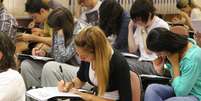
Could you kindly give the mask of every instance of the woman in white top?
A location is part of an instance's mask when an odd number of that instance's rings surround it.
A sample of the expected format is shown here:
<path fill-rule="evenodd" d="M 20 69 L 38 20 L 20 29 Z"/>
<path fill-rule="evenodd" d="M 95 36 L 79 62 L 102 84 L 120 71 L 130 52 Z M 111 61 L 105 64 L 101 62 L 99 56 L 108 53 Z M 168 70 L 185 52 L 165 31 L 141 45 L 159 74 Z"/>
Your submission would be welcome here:
<path fill-rule="evenodd" d="M 192 22 L 193 20 L 200 21 L 201 21 L 201 6 L 199 6 L 199 0 L 180 0 L 176 3 L 178 4 L 176 5 L 178 9 L 182 10 L 181 11 L 180 15 L 186 19 L 187 21 L 187 25 L 193 29 L 195 30 L 193 27 Z M 195 35 L 195 39 L 197 42 L 200 47 L 201 45 L 201 34 L 200 34 L 201 32 L 194 32 L 196 33 Z"/>
<path fill-rule="evenodd" d="M 12 42 L 10 38 L 8 37 L 6 33 L 4 33 L 0 32 L 0 91 L 0 101 L 25 101 L 25 85 L 23 80 L 21 76 L 15 69 L 16 69 L 15 62 L 14 53 L 15 55 L 15 46 Z"/>

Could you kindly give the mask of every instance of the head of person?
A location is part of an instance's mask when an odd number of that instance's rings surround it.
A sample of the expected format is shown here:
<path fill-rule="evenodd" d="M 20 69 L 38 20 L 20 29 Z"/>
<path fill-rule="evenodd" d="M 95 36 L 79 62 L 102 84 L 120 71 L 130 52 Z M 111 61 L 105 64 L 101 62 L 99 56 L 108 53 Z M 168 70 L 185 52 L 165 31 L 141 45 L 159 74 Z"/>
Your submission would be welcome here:
<path fill-rule="evenodd" d="M 11 39 L 7 36 L 7 33 L 0 32 L 0 70 L 1 72 L 6 71 L 10 68 L 15 69 L 16 69 L 14 54 L 15 54 L 15 46 Z"/>
<path fill-rule="evenodd" d="M 109 63 L 111 56 L 111 48 L 112 50 L 110 43 L 108 42 L 104 32 L 98 27 L 94 26 L 93 27 L 89 27 L 82 30 L 75 38 L 76 51 L 82 62 L 83 61 L 84 61 L 92 63 L 97 77 L 98 85 L 98 93 L 99 95 L 103 95 L 106 89 L 106 86 L 108 82 L 109 74 Z"/>
<path fill-rule="evenodd" d="M 164 28 L 154 28 L 156 29 L 152 29 L 149 33 L 147 37 L 146 44 L 147 44 L 147 48 L 152 51 L 156 53 L 159 56 L 167 56 L 171 54 L 178 53 L 181 51 L 187 46 L 188 42 L 187 36 L 186 36 L 179 34 L 174 33 Z"/>
<path fill-rule="evenodd" d="M 33 19 L 36 23 L 42 23 L 46 21 L 48 15 L 49 9 L 48 5 L 43 2 L 41 1 L 43 0 L 27 0 L 27 2 L 25 4 L 25 11 L 29 13 L 29 14 Z"/>
<path fill-rule="evenodd" d="M 98 1 L 99 0 L 78 0 L 78 4 L 82 6 L 90 9 L 94 8 Z"/>
<path fill-rule="evenodd" d="M 104 0 L 99 9 L 99 16 L 100 14 L 99 24 L 100 28 L 106 33 L 106 36 L 111 36 L 109 35 L 114 34 L 118 35 L 119 29 L 120 31 L 122 15 L 124 11 L 123 8 L 117 1 L 113 0 Z"/>
<path fill-rule="evenodd" d="M 47 22 L 50 27 L 53 28 L 54 33 L 60 31 L 58 30 L 62 30 L 63 32 L 65 43 L 66 44 L 67 44 L 72 41 L 73 40 L 71 40 L 73 36 L 74 24 L 74 19 L 72 14 L 67 8 L 63 7 L 55 9 L 49 14 L 49 15 L 47 19 Z"/>
<path fill-rule="evenodd" d="M 151 0 L 136 0 L 132 5 L 131 9 L 130 10 L 130 15 L 134 23 L 135 23 L 141 26 L 147 26 L 147 23 L 151 21 L 152 21 L 153 17 L 154 19 L 155 14 L 155 10 L 156 10 L 153 4 L 153 1 Z"/>
<path fill-rule="evenodd" d="M 178 0 L 176 6 L 177 8 L 184 12 L 188 13 L 189 14 L 190 13 L 192 9 L 196 7 L 193 2 L 193 0 Z"/>

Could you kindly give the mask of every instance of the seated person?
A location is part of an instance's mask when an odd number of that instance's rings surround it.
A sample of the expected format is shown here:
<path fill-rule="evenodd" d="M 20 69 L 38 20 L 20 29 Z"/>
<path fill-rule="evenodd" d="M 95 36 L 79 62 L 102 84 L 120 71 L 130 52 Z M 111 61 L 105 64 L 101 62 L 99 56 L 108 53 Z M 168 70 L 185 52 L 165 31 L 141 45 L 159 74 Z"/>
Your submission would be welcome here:
<path fill-rule="evenodd" d="M 18 25 L 16 20 L 12 15 L 8 13 L 7 9 L 5 8 L 3 4 L 3 0 L 0 0 L 0 32 L 6 32 L 10 38 L 11 38 L 14 43 L 15 41 L 16 33 L 17 29 L 14 27 Z"/>
<path fill-rule="evenodd" d="M 181 10 L 180 16 L 181 14 L 187 21 L 187 25 L 191 27 L 190 28 L 195 30 L 192 25 L 192 21 L 194 20 L 198 20 L 201 21 L 201 6 L 198 6 L 197 3 L 198 0 L 197 1 L 195 0 L 178 0 L 177 4 L 177 8 Z M 201 34 L 200 34 L 201 32 L 194 32 L 199 34 L 195 34 L 195 39 L 199 46 L 201 46 Z"/>
<path fill-rule="evenodd" d="M 78 65 L 78 61 L 76 57 L 76 54 L 73 42 L 73 36 L 74 22 L 73 17 L 70 11 L 64 7 L 55 9 L 49 14 L 47 22 L 50 27 L 53 28 L 53 31 L 52 46 L 49 53 L 46 49 L 42 48 L 33 48 L 32 53 L 32 55 L 41 56 L 47 56 L 48 54 L 55 59 L 56 62 L 49 62 L 49 64 L 54 64 L 50 66 L 48 64 L 48 62 L 46 67 L 48 66 L 50 67 L 48 68 L 44 68 L 43 70 L 43 67 L 46 62 L 27 60 L 22 61 L 21 66 L 21 73 L 25 81 L 26 86 L 27 90 L 33 86 L 56 86 L 57 84 L 57 80 L 62 78 L 61 77 L 61 73 L 60 75 L 58 71 L 58 75 L 50 74 L 52 70 L 56 70 L 58 69 L 60 65 L 65 68 L 67 72 L 65 76 L 67 81 L 72 79 L 70 78 L 75 76 L 77 71 L 73 71 L 76 70 L 76 66 L 70 66 L 73 65 Z M 67 64 L 63 64 L 64 63 L 69 63 Z M 72 65 L 68 65 L 69 64 L 71 64 Z"/>
<path fill-rule="evenodd" d="M 61 7 L 62 7 L 64 6 L 57 1 L 55 0 L 43 0 L 41 1 L 49 6 L 49 8 L 55 9 Z"/>
<path fill-rule="evenodd" d="M 87 82 L 88 82 L 93 85 L 98 90 L 97 95 L 88 94 L 80 92 L 75 89 L 72 91 L 75 93 L 81 96 L 81 98 L 85 100 L 86 101 L 130 101 L 132 100 L 131 93 L 131 85 L 130 78 L 129 67 L 126 61 L 122 55 L 116 50 L 112 48 L 104 33 L 100 28 L 96 27 L 89 27 L 84 29 L 75 37 L 75 41 L 76 51 L 78 54 L 82 62 L 76 78 L 69 82 L 64 83 L 62 79 L 58 84 L 58 89 L 61 91 L 67 91 L 73 87 L 73 88 L 80 88 Z"/>
<path fill-rule="evenodd" d="M 43 24 L 44 26 L 44 28 L 40 29 L 42 28 L 32 28 L 32 33 L 30 34 L 23 33 L 18 35 L 16 39 L 18 40 L 16 41 L 33 42 L 46 44 L 50 46 L 51 46 L 51 38 L 52 30 L 47 24 L 47 17 L 50 11 L 49 7 L 44 3 L 40 0 L 27 0 L 26 4 L 25 5 L 25 9 L 33 19 L 35 23 Z M 25 50 L 27 49 L 21 49 L 17 50 L 17 52 L 20 52 Z"/>
<path fill-rule="evenodd" d="M 16 69 L 15 60 L 16 57 L 14 56 L 15 52 L 15 46 L 12 41 L 7 35 L 7 33 L 1 32 L 0 33 L 0 90 L 1 88 L 0 97 L 0 101 L 25 101 L 25 90 L 26 92 L 25 85 L 23 79 Z"/>
<path fill-rule="evenodd" d="M 156 54 L 148 50 L 146 44 L 146 38 L 150 30 L 154 28 L 161 27 L 168 29 L 169 29 L 168 23 L 163 20 L 157 16 L 155 14 L 155 9 L 152 1 L 150 0 L 136 0 L 132 6 L 130 11 L 130 15 L 132 19 L 129 24 L 128 39 L 128 49 L 130 53 L 133 53 L 138 51 L 139 49 L 140 55 L 139 59 L 128 59 L 128 61 L 131 66 L 131 70 L 133 70 L 139 73 L 140 74 L 152 74 L 159 75 L 161 74 L 158 69 L 153 69 L 158 67 L 155 65 L 154 60 L 158 58 L 157 57 Z M 136 28 L 134 31 L 134 26 L 136 26 Z"/>
<path fill-rule="evenodd" d="M 111 40 L 114 40 L 113 45 L 114 48 L 122 52 L 128 52 L 128 24 L 130 19 L 129 15 L 123 8 L 119 3 L 114 0 L 104 0 L 99 9 L 99 14 L 100 16 L 99 21 L 99 25 L 101 29 L 105 32 L 107 37 L 111 37 L 114 38 Z M 112 37 L 113 35 L 115 37 Z"/>
<path fill-rule="evenodd" d="M 165 61 L 166 65 L 166 69 L 168 69 L 171 73 L 172 79 L 171 86 L 167 85 L 155 84 L 151 84 L 147 89 L 146 88 L 144 101 L 200 101 L 201 99 L 201 67 L 200 69 L 201 63 L 201 56 L 197 54 L 201 54 L 201 49 L 196 45 L 194 40 L 190 39 L 189 39 L 185 36 L 171 32 L 164 28 L 156 28 L 151 30 L 148 36 L 146 41 L 147 45 L 147 48 L 156 53 L 159 57 L 162 56 L 166 58 L 162 61 Z M 164 70 L 163 66 L 159 67 Z"/>

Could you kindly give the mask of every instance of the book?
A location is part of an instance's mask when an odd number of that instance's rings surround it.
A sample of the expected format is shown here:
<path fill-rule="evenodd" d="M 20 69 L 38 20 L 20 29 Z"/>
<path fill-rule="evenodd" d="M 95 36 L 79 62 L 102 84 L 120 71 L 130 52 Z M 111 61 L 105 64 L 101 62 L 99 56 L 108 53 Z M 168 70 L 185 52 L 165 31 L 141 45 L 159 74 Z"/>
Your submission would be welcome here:
<path fill-rule="evenodd" d="M 61 92 L 56 88 L 58 87 L 43 87 L 45 88 L 40 88 L 28 90 L 26 93 L 26 97 L 27 96 L 36 100 L 41 101 L 45 101 L 55 98 L 55 99 L 58 98 L 75 99 L 81 99 L 80 95 L 75 94 L 71 92 Z M 83 90 L 79 89 L 79 91 L 85 91 Z"/>
<path fill-rule="evenodd" d="M 36 56 L 25 54 L 19 54 L 17 55 L 19 60 L 23 60 L 28 59 L 42 61 L 53 61 L 55 59 L 53 58 L 48 57 Z"/>
<path fill-rule="evenodd" d="M 97 25 L 99 17 L 98 19 L 98 11 L 97 10 L 89 13 L 86 13 L 86 16 L 87 22 L 93 25 Z"/>
<path fill-rule="evenodd" d="M 138 58 L 140 57 L 134 54 L 122 52 L 120 53 L 125 57 L 134 58 Z"/>

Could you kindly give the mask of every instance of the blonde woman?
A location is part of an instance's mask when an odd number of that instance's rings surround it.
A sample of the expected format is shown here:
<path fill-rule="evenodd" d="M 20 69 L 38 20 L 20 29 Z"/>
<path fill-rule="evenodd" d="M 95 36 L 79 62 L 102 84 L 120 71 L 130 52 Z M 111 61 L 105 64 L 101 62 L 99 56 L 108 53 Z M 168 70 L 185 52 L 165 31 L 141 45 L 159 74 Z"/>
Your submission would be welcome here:
<path fill-rule="evenodd" d="M 77 74 L 77 76 L 72 82 L 64 83 L 64 81 L 60 81 L 58 84 L 58 89 L 61 91 L 69 91 L 70 89 L 75 93 L 80 95 L 84 100 L 89 101 L 131 101 L 131 91 L 130 78 L 129 67 L 126 61 L 122 55 L 117 51 L 113 49 L 112 48 L 106 37 L 104 33 L 100 28 L 96 27 L 90 27 L 81 31 L 78 36 L 76 36 L 74 41 L 76 46 L 76 51 L 78 54 L 82 62 L 79 70 Z M 97 96 L 95 95 L 83 93 L 80 92 L 75 89 L 71 89 L 72 88 L 81 88 L 85 83 L 86 82 L 87 82 L 93 85 L 97 88 L 98 92 Z"/>
<path fill-rule="evenodd" d="M 201 7 L 199 3 L 200 0 L 179 0 L 177 3 L 177 8 L 181 10 L 181 11 L 180 15 L 186 19 L 187 25 L 193 29 L 194 29 L 192 25 L 192 21 L 194 20 L 199 21 L 201 21 Z M 201 32 L 195 32 L 198 34 L 195 34 L 195 39 L 197 42 L 200 47 L 201 45 L 201 34 L 200 34 Z"/>

